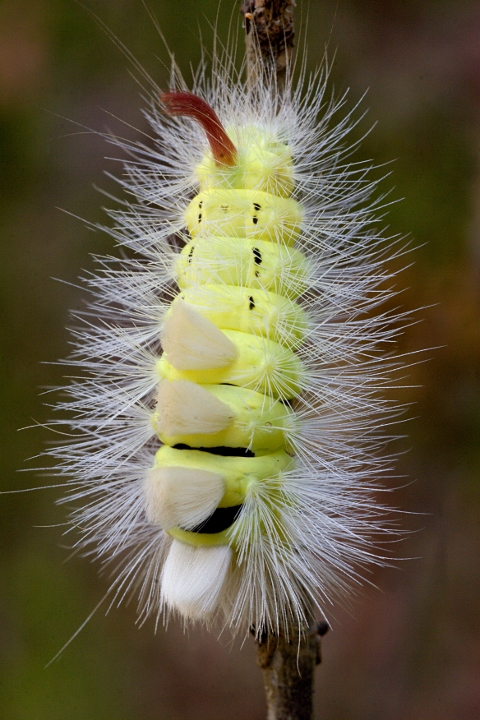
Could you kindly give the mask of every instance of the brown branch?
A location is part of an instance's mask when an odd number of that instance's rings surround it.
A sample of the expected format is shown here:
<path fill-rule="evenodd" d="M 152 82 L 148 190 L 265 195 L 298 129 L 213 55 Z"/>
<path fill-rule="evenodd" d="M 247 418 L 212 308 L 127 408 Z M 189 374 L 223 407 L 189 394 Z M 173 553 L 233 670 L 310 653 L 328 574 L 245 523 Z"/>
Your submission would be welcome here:
<path fill-rule="evenodd" d="M 321 662 L 321 638 L 328 630 L 327 622 L 316 623 L 303 634 L 296 629 L 291 628 L 289 638 L 266 633 L 257 640 L 257 662 L 262 669 L 267 702 L 267 720 L 313 720 L 313 710 L 314 677 L 316 665 Z"/>
<path fill-rule="evenodd" d="M 268 76 L 273 69 L 276 74 L 278 91 L 282 92 L 285 85 L 286 72 L 291 60 L 294 36 L 294 26 L 293 9 L 295 5 L 295 0 L 243 0 L 241 6 L 246 34 L 246 54 L 248 82 L 254 85 L 259 79 L 259 75 L 264 71 Z"/>
<path fill-rule="evenodd" d="M 315 668 L 321 661 L 321 637 L 328 631 L 328 623 L 315 623 L 311 628 L 292 626 L 288 629 L 288 636 L 265 632 L 259 636 L 253 631 L 256 637 L 258 665 L 262 668 L 267 702 L 267 720 L 313 720 L 313 701 Z M 295 0 L 243 0 L 241 6 L 246 34 L 246 54 L 247 80 L 250 86 L 256 87 L 262 81 L 271 82 L 272 78 L 276 79 L 276 90 L 279 95 L 284 91 L 287 73 L 292 60 L 294 33 L 293 9 L 295 5 Z M 305 617 L 313 618 L 313 609 L 305 607 Z"/>

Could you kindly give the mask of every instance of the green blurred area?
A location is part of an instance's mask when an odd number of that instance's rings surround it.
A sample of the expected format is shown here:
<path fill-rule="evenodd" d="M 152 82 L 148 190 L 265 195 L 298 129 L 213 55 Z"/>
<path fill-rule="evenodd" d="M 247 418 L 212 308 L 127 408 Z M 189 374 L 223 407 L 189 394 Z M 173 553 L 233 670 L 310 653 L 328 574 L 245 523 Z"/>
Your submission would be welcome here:
<path fill-rule="evenodd" d="M 377 121 L 377 127 L 365 139 L 355 159 L 370 158 L 392 173 L 384 187 L 394 186 L 388 216 L 391 233 L 410 234 L 418 248 L 400 281 L 406 289 L 399 301 L 404 308 L 426 307 L 401 340 L 401 352 L 431 347 L 430 360 L 411 368 L 402 400 L 415 403 L 399 467 L 402 488 L 391 499 L 397 506 L 424 516 L 405 516 L 405 526 L 415 532 L 397 549 L 398 556 L 420 558 L 375 574 L 371 581 L 382 589 L 366 588 L 350 614 L 334 608 L 331 619 L 333 632 L 324 639 L 323 664 L 318 672 L 318 717 L 330 720 L 473 720 L 480 716 L 479 518 L 480 416 L 480 2 L 462 1 L 311 0 L 309 5 L 298 2 L 299 48 L 307 47 L 310 67 L 336 52 L 331 83 L 338 93 L 349 86 L 352 105 L 370 87 L 363 105 L 371 109 L 358 130 L 358 137 Z M 49 419 L 48 396 L 38 392 L 61 383 L 62 369 L 50 363 L 68 352 L 68 310 L 81 306 L 85 299 L 74 285 L 81 269 L 93 267 L 89 254 L 110 251 L 110 241 L 59 209 L 93 222 L 105 220 L 101 208 L 107 201 L 93 187 L 94 183 L 113 193 L 116 185 L 102 173 L 117 168 L 103 157 L 111 152 L 93 131 L 109 129 L 135 138 L 133 127 L 144 128 L 139 87 L 130 77 L 128 61 L 86 9 L 71 0 L 4 0 L 0 5 L 0 273 L 2 490 L 28 488 L 51 480 L 17 471 L 43 463 L 43 459 L 25 462 L 42 451 L 50 438 L 42 428 L 17 430 Z M 86 560 L 73 558 L 66 564 L 68 537 L 62 538 L 63 509 L 53 505 L 59 491 L 49 490 L 0 497 L 0 718 L 6 720 L 220 720 L 226 717 L 255 720 L 264 717 L 263 693 L 251 643 L 241 649 L 198 630 L 135 628 L 135 607 L 97 613 L 59 660 L 43 668 L 99 603 L 109 584 Z M 230 24 L 242 43 L 237 4 L 210 0 L 152 0 L 149 5 L 187 78 L 200 59 L 200 31 L 210 48 L 213 23 L 226 41 Z M 162 85 L 168 82 L 168 54 L 141 0 L 93 0 L 87 5 Z"/>

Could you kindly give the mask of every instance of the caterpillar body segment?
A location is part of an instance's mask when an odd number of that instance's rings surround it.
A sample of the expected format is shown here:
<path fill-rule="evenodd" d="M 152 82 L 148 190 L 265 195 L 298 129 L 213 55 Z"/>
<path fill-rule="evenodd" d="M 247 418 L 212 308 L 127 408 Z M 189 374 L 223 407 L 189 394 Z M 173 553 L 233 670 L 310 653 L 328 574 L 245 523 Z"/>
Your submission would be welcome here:
<path fill-rule="evenodd" d="M 308 319 L 304 310 L 295 302 L 276 293 L 251 288 L 220 284 L 194 285 L 179 294 L 172 304 L 172 309 L 180 299 L 193 306 L 203 315 L 210 320 L 219 328 L 260 335 L 276 341 L 287 347 L 295 348 L 304 337 L 308 329 Z"/>
<path fill-rule="evenodd" d="M 177 467 L 202 470 L 221 475 L 225 484 L 224 492 L 218 506 L 223 507 L 237 506 L 243 503 L 249 490 L 254 484 L 259 483 L 292 469 L 295 462 L 291 455 L 281 449 L 261 456 L 248 456 L 244 453 L 237 455 L 221 455 L 194 449 L 180 449 L 162 445 L 156 454 L 154 468 Z"/>
<path fill-rule="evenodd" d="M 252 125 L 234 128 L 226 128 L 227 134 L 237 149 L 235 162 L 232 166 L 222 167 L 216 163 L 212 151 L 208 151 L 194 170 L 201 190 L 233 189 L 262 191 L 281 197 L 290 197 L 295 184 L 292 150 L 287 145 L 276 138 L 265 129 Z"/>
<path fill-rule="evenodd" d="M 182 250 L 175 264 L 175 274 L 179 288 L 184 289 L 198 285 L 219 284 L 229 286 L 247 287 L 269 291 L 290 299 L 296 299 L 309 288 L 311 266 L 304 254 L 293 247 L 261 240 L 252 240 L 244 238 L 221 236 L 198 236 L 195 240 L 188 242 Z"/>
<path fill-rule="evenodd" d="M 156 454 L 154 467 L 148 473 L 145 488 L 150 517 L 164 517 L 166 504 L 163 496 L 167 494 L 176 502 L 177 518 L 182 498 L 184 499 L 185 515 L 179 527 L 170 526 L 170 515 L 166 528 L 171 535 L 191 544 L 215 545 L 232 543 L 230 532 L 233 522 L 241 520 L 241 509 L 248 496 L 267 481 L 276 478 L 280 481 L 283 474 L 294 468 L 294 458 L 282 449 L 262 456 L 223 456 L 193 449 L 177 449 L 164 445 Z M 190 532 L 189 528 L 192 509 L 186 487 L 188 482 L 201 487 L 193 490 L 199 495 L 203 492 L 202 483 L 204 476 L 210 480 L 210 493 L 205 492 L 202 507 L 205 512 L 204 517 L 197 524 L 196 532 Z M 221 478 L 223 492 L 219 500 L 215 511 L 211 513 L 211 502 L 214 493 L 218 493 L 218 486 L 211 483 L 216 478 Z M 166 473 L 171 473 L 173 468 L 178 479 L 183 473 L 186 479 L 182 484 L 172 483 L 166 492 L 163 486 L 170 477 Z"/>
<path fill-rule="evenodd" d="M 289 245 L 293 245 L 300 232 L 303 215 L 302 206 L 293 198 L 284 198 L 258 190 L 241 190 L 219 189 L 206 191 L 197 195 L 190 203 L 185 213 L 185 219 L 188 231 L 193 238 L 201 234 L 221 235 L 279 242 Z"/>
<path fill-rule="evenodd" d="M 296 397 L 307 382 L 308 372 L 304 364 L 293 351 L 272 340 L 259 336 L 232 330 L 223 330 L 222 333 L 233 347 L 235 358 L 233 362 L 220 365 L 217 356 L 211 359 L 212 367 L 208 367 L 209 354 L 200 355 L 201 351 L 195 347 L 191 349 L 188 338 L 184 339 L 182 345 L 185 349 L 185 362 L 172 359 L 172 354 L 166 351 L 156 364 L 156 372 L 160 378 L 170 380 L 184 379 L 201 384 L 226 384 L 242 386 L 286 400 L 290 400 Z"/>
<path fill-rule="evenodd" d="M 244 388 L 227 385 L 201 385 L 183 380 L 169 381 L 163 380 L 159 386 L 157 409 L 152 419 L 153 425 L 161 441 L 172 447 L 181 444 L 193 447 L 215 447 L 246 448 L 257 456 L 266 454 L 288 445 L 288 436 L 294 432 L 295 424 L 295 414 L 289 406 L 266 395 Z"/>

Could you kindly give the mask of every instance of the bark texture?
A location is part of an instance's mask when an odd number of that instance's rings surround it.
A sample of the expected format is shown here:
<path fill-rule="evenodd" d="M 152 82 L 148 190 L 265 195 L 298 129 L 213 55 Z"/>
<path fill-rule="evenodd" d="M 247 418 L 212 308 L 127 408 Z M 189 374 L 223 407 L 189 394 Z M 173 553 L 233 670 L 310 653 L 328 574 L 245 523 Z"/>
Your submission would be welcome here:
<path fill-rule="evenodd" d="M 314 675 L 316 666 L 321 662 L 321 638 L 328 630 L 328 623 L 322 622 L 312 626 L 303 636 L 293 629 L 289 637 L 266 634 L 257 640 L 257 663 L 262 667 L 267 703 L 267 720 L 313 720 Z"/>
<path fill-rule="evenodd" d="M 295 0 L 243 0 L 241 6 L 246 34 L 246 52 L 248 81 L 253 84 L 257 82 L 261 73 L 265 71 L 269 73 L 274 69 L 277 79 L 277 86 L 280 93 L 284 90 L 287 67 L 291 61 L 294 42 L 294 26 L 293 9 L 295 5 Z"/>

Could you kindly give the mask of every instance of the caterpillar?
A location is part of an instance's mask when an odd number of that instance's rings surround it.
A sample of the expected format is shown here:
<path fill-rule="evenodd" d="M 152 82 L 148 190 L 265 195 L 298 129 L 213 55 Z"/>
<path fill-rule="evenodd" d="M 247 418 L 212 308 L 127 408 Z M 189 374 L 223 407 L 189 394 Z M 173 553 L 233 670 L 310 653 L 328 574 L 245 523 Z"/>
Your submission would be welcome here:
<path fill-rule="evenodd" d="M 378 539 L 396 537 L 374 495 L 380 479 L 391 466 L 386 428 L 402 410 L 383 395 L 402 362 L 389 350 L 402 325 L 393 309 L 378 309 L 396 293 L 390 261 L 405 252 L 396 238 L 387 239 L 376 229 L 381 202 L 368 164 L 349 162 L 349 135 L 356 122 L 354 111 L 344 112 L 345 98 L 330 98 L 324 69 L 307 79 L 304 68 L 296 85 L 289 71 L 284 94 L 278 94 L 273 72 L 265 82 L 246 84 L 227 55 L 214 59 L 211 76 L 202 66 L 189 89 L 174 65 L 170 91 L 164 93 L 153 81 L 146 116 L 154 133 L 152 145 L 105 136 L 128 154 L 120 184 L 130 200 L 108 214 L 113 222 L 103 228 L 123 248 L 122 257 L 96 257 L 97 271 L 83 279 L 93 298 L 87 311 L 78 315 L 74 352 L 64 363 L 77 369 L 58 408 L 67 414 L 72 437 L 52 451 L 68 489 L 63 502 L 76 503 L 69 520 L 80 535 L 76 547 L 106 564 L 114 562 L 116 574 L 109 591 L 112 605 L 134 593 L 138 600 L 140 620 L 177 613 L 186 621 L 219 622 L 233 631 L 285 631 L 292 622 L 305 627 L 316 607 L 324 616 L 333 600 L 347 598 L 368 565 L 385 563 Z"/>

